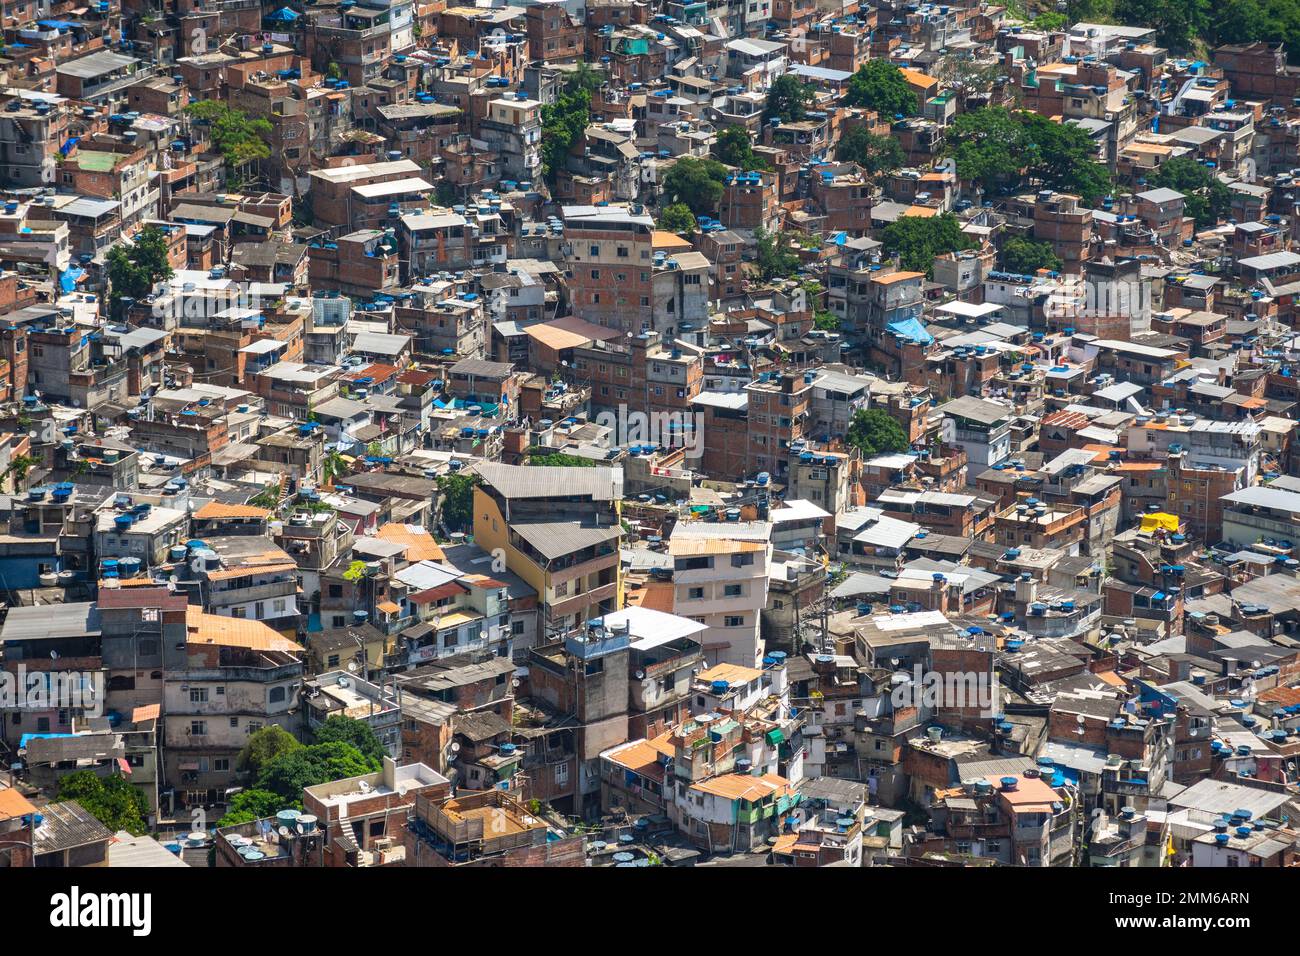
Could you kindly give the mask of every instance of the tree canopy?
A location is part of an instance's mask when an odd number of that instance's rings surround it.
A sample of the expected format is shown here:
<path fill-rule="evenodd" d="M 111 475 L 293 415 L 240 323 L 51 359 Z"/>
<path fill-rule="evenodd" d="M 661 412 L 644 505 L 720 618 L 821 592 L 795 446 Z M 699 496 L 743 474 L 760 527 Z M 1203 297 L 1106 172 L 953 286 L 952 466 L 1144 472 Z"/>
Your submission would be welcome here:
<path fill-rule="evenodd" d="M 596 463 L 594 460 L 580 456 L 557 452 L 542 452 L 529 455 L 527 465 L 534 466 L 569 467 L 594 467 Z"/>
<path fill-rule="evenodd" d="M 840 161 L 856 163 L 873 176 L 894 170 L 904 165 L 906 161 L 906 156 L 899 142 L 894 138 L 871 133 L 866 127 L 859 126 L 850 130 L 842 137 L 836 149 L 835 158 Z"/>
<path fill-rule="evenodd" d="M 590 106 L 592 92 L 599 87 L 602 77 L 600 73 L 581 63 L 578 69 L 571 75 L 554 103 L 542 107 L 542 141 L 541 152 L 543 175 L 553 186 L 556 173 L 566 166 L 568 154 L 584 135 L 591 118 Z"/>
<path fill-rule="evenodd" d="M 260 773 L 264 766 L 280 755 L 300 748 L 302 744 L 290 733 L 278 725 L 270 725 L 252 733 L 237 757 L 236 766 L 238 770 L 248 772 L 255 776 Z"/>
<path fill-rule="evenodd" d="M 251 117 L 216 100 L 205 100 L 189 104 L 186 109 L 195 119 L 208 125 L 211 142 L 223 157 L 229 179 L 236 183 L 241 182 L 244 171 L 249 164 L 270 157 L 269 141 L 274 129 L 268 120 L 258 117 Z"/>
<path fill-rule="evenodd" d="M 149 812 L 148 804 L 143 794 L 125 779 L 117 776 L 99 777 L 91 770 L 77 770 L 59 779 L 59 787 L 55 802 L 75 801 L 112 832 L 126 831 L 135 835 L 146 833 L 146 819 Z"/>
<path fill-rule="evenodd" d="M 849 80 L 847 91 L 843 101 L 844 105 L 868 108 L 886 117 L 915 115 L 919 110 L 919 98 L 909 85 L 898 66 L 885 59 L 872 59 L 857 70 Z"/>
<path fill-rule="evenodd" d="M 149 295 L 155 283 L 171 277 L 173 270 L 168 260 L 166 237 L 157 226 L 146 226 L 137 232 L 133 240 L 113 246 L 107 254 L 108 275 L 114 316 L 120 318 L 123 296 L 139 300 Z"/>
<path fill-rule="evenodd" d="M 364 758 L 377 768 L 382 766 L 382 761 L 387 752 L 369 724 L 338 713 L 327 718 L 315 732 L 315 737 L 318 744 L 340 742 L 356 748 Z"/>
<path fill-rule="evenodd" d="M 878 408 L 870 408 L 857 411 L 852 418 L 846 436 L 847 443 L 861 450 L 863 457 L 888 453 L 905 452 L 911 447 L 908 438 L 902 427 L 885 410 Z"/>
<path fill-rule="evenodd" d="M 670 204 L 683 203 L 696 215 L 707 215 L 715 212 L 723 193 L 727 169 L 724 165 L 716 160 L 690 157 L 682 157 L 675 162 L 663 177 L 663 193 Z"/>
<path fill-rule="evenodd" d="M 761 279 L 787 278 L 795 274 L 801 265 L 798 254 L 793 251 L 793 243 L 790 237 L 784 233 L 773 234 L 760 227 L 754 231 L 756 242 L 756 262 Z"/>
<path fill-rule="evenodd" d="M 227 812 L 217 823 L 218 827 L 234 826 L 269 817 L 284 809 L 296 809 L 276 794 L 269 791 L 258 789 L 249 789 L 236 794 L 227 806 Z"/>
<path fill-rule="evenodd" d="M 1046 269 L 1050 271 L 1061 271 L 1062 262 L 1049 243 L 1021 237 L 1013 237 L 1006 242 L 1002 250 L 1004 268 L 1008 271 L 1022 275 L 1032 275 L 1040 269 Z"/>
<path fill-rule="evenodd" d="M 956 160 L 958 174 L 962 179 L 977 181 L 988 193 L 1011 192 L 1036 183 L 1045 187 L 1080 196 L 1086 204 L 1093 204 L 1109 191 L 1111 184 L 1108 171 L 1094 160 L 1094 145 L 1086 132 L 1076 125 L 1055 122 L 1036 113 L 1009 110 L 1003 107 L 984 107 L 958 116 L 949 128 L 946 152 Z"/>
<path fill-rule="evenodd" d="M 755 154 L 750 134 L 745 127 L 733 124 L 722 130 L 717 136 L 713 149 L 713 155 L 720 162 L 744 171 L 764 170 L 768 168 L 765 160 Z"/>
<path fill-rule="evenodd" d="M 689 206 L 683 203 L 674 203 L 667 206 L 662 210 L 657 224 L 660 229 L 668 232 L 682 234 L 689 234 L 695 232 L 697 221 Z"/>
<path fill-rule="evenodd" d="M 300 806 L 302 790 L 306 787 L 374 772 L 380 768 L 378 762 L 367 759 L 355 746 L 339 741 L 308 745 L 279 755 L 265 765 L 258 776 L 255 789 L 268 791 L 280 799 L 283 807 Z"/>
<path fill-rule="evenodd" d="M 805 118 L 808 108 L 815 100 L 815 88 L 792 73 L 785 73 L 778 77 L 769 88 L 763 118 L 765 122 L 773 118 L 779 118 L 784 122 L 796 122 Z"/>
<path fill-rule="evenodd" d="M 473 531 L 473 489 L 478 483 L 478 476 L 459 473 L 449 473 L 438 477 L 436 481 L 442 500 L 440 513 L 442 525 L 449 531 Z"/>
<path fill-rule="evenodd" d="M 1113 10 L 1114 16 L 1120 23 L 1153 28 L 1156 32 L 1156 42 L 1174 52 L 1188 52 L 1196 40 L 1206 34 L 1210 25 L 1212 8 L 1209 0 L 1115 0 Z"/>
<path fill-rule="evenodd" d="M 886 227 L 881 236 L 884 249 L 888 255 L 899 255 L 902 268 L 906 270 L 931 274 L 934 258 L 939 255 L 971 247 L 974 243 L 961 230 L 960 222 L 950 212 L 934 217 L 903 216 Z"/>

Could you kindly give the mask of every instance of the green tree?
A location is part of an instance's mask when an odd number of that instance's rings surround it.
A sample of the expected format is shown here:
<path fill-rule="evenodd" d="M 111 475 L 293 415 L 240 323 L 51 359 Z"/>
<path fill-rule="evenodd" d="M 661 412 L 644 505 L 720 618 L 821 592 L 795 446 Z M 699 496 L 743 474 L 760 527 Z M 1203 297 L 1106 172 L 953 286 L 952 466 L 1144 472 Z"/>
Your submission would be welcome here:
<path fill-rule="evenodd" d="M 473 508 L 474 488 L 479 482 L 478 476 L 461 473 L 448 473 L 437 478 L 436 482 L 442 499 L 440 512 L 442 525 L 452 532 L 460 531 L 469 532 L 473 531 Z"/>
<path fill-rule="evenodd" d="M 340 453 L 335 449 L 327 454 L 322 462 L 322 474 L 326 482 L 331 485 L 339 479 L 346 476 L 349 472 L 349 466 Z"/>
<path fill-rule="evenodd" d="M 763 118 L 765 122 L 773 118 L 779 118 L 784 122 L 797 122 L 804 119 L 810 106 L 815 100 L 815 87 L 803 81 L 794 73 L 785 73 L 778 77 L 769 88 Z"/>
<path fill-rule="evenodd" d="M 750 134 L 745 127 L 734 124 L 727 127 L 718 134 L 713 149 L 713 155 L 720 162 L 743 171 L 763 170 L 767 168 L 767 162 L 755 154 Z"/>
<path fill-rule="evenodd" d="M 148 804 L 142 793 L 123 778 L 116 776 L 100 777 L 90 770 L 77 770 L 59 779 L 59 787 L 55 802 L 75 801 L 112 832 L 125 831 L 139 836 L 147 831 L 145 821 L 149 811 Z"/>
<path fill-rule="evenodd" d="M 1198 228 L 1210 227 L 1230 214 L 1232 197 L 1229 189 L 1211 170 L 1190 157 L 1173 158 L 1160 166 L 1150 181 L 1153 186 L 1173 189 L 1185 195 L 1184 213 L 1194 219 Z"/>
<path fill-rule="evenodd" d="M 952 214 L 947 213 L 934 217 L 903 216 L 886 227 L 880 237 L 887 255 L 899 255 L 902 269 L 930 274 L 935 256 L 971 247 L 974 243 L 961 230 L 961 224 Z"/>
<path fill-rule="evenodd" d="M 870 408 L 857 411 L 850 422 L 846 437 L 847 443 L 861 450 L 864 457 L 890 453 L 905 452 L 911 447 L 904 429 L 884 410 L 879 408 Z"/>
<path fill-rule="evenodd" d="M 387 752 L 368 723 L 342 715 L 337 714 L 329 717 L 316 729 L 315 736 L 318 744 L 340 742 L 354 747 L 377 769 L 382 765 L 382 761 Z"/>
<path fill-rule="evenodd" d="M 838 332 L 840 329 L 840 320 L 832 312 L 822 309 L 814 311 L 814 328 L 824 331 L 833 332 Z"/>
<path fill-rule="evenodd" d="M 157 226 L 146 226 L 137 232 L 133 240 L 115 245 L 108 251 L 107 262 L 112 314 L 119 320 L 122 314 L 122 298 L 142 299 L 150 294 L 155 283 L 169 278 L 174 274 L 168 259 L 167 238 Z"/>
<path fill-rule="evenodd" d="M 663 185 L 664 195 L 670 204 L 683 203 L 696 215 L 708 215 L 714 213 L 722 196 L 728 168 L 716 160 L 687 157 L 682 157 L 675 162 L 664 176 Z"/>
<path fill-rule="evenodd" d="M 1002 249 L 1003 265 L 1007 271 L 1023 275 L 1032 275 L 1040 269 L 1046 269 L 1050 271 L 1061 271 L 1062 262 L 1049 243 L 1021 237 L 1013 237 L 1006 242 Z"/>
<path fill-rule="evenodd" d="M 249 165 L 270 156 L 269 141 L 273 132 L 272 124 L 264 118 L 251 118 L 245 113 L 214 100 L 203 100 L 189 105 L 185 109 L 195 120 L 208 126 L 211 142 L 224 159 L 229 181 L 237 185 L 242 182 Z"/>
<path fill-rule="evenodd" d="M 959 115 L 949 129 L 945 151 L 956 160 L 958 174 L 962 179 L 978 182 L 987 192 L 996 193 L 1018 189 L 1034 181 L 1045 187 L 1081 196 L 1085 203 L 1094 203 L 1107 193 L 1111 186 L 1109 172 L 1094 160 L 1094 146 L 1088 134 L 1076 125 L 1055 122 L 1036 113 L 1009 110 L 1003 107 L 987 107 Z"/>
<path fill-rule="evenodd" d="M 919 110 L 919 98 L 909 85 L 898 66 L 885 59 L 872 59 L 859 68 L 849 81 L 847 91 L 843 101 L 844 105 L 870 109 L 886 117 L 916 115 Z"/>
<path fill-rule="evenodd" d="M 697 224 L 696 218 L 689 206 L 683 203 L 674 203 L 665 207 L 661 213 L 658 223 L 658 228 L 672 233 L 683 234 L 690 234 L 695 231 Z"/>
<path fill-rule="evenodd" d="M 906 156 L 899 142 L 894 138 L 871 133 L 866 127 L 859 126 L 852 129 L 842 137 L 837 147 L 835 155 L 837 160 L 856 163 L 873 176 L 894 170 L 904 165 L 906 161 Z"/>
<path fill-rule="evenodd" d="M 761 279 L 788 278 L 796 273 L 800 266 L 800 258 L 793 250 L 793 242 L 787 233 L 773 234 L 759 226 L 754 232 L 756 243 L 756 262 Z"/>
<path fill-rule="evenodd" d="M 592 92 L 598 88 L 603 79 L 602 73 L 580 63 L 566 81 L 565 86 L 553 103 L 542 106 L 543 134 L 541 152 L 543 173 L 549 183 L 554 184 L 556 173 L 566 166 L 569 153 L 584 135 L 591 118 L 590 107 Z"/>
<path fill-rule="evenodd" d="M 336 741 L 305 746 L 279 755 L 270 761 L 262 770 L 257 779 L 256 789 L 268 791 L 284 801 L 286 806 L 298 804 L 304 788 L 345 778 L 359 776 L 374 772 L 378 768 L 356 748 L 346 743 Z"/>
<path fill-rule="evenodd" d="M 1209 0 L 1114 0 L 1114 16 L 1121 24 L 1149 27 L 1155 30 L 1157 43 L 1176 52 L 1185 52 L 1191 49 L 1195 41 L 1205 33 L 1210 25 L 1212 8 Z"/>
<path fill-rule="evenodd" d="M 559 452 L 542 452 L 534 454 L 529 454 L 528 465 L 533 466 L 558 467 L 594 467 L 596 463 L 591 459 Z"/>
<path fill-rule="evenodd" d="M 303 746 L 293 735 L 278 725 L 270 725 L 252 733 L 237 757 L 236 766 L 238 770 L 250 773 L 255 776 L 260 773 L 264 766 L 283 753 L 291 752 Z"/>
<path fill-rule="evenodd" d="M 227 812 L 217 823 L 218 828 L 233 826 L 268 818 L 285 809 L 301 809 L 301 800 L 286 801 L 278 795 L 269 791 L 257 789 L 248 789 L 240 792 L 233 797 L 227 807 Z"/>
<path fill-rule="evenodd" d="M 1050 10 L 1045 10 L 1038 13 L 1032 22 L 1033 27 L 1041 31 L 1050 32 L 1056 32 L 1065 29 L 1069 23 L 1069 19 L 1066 13 Z"/>

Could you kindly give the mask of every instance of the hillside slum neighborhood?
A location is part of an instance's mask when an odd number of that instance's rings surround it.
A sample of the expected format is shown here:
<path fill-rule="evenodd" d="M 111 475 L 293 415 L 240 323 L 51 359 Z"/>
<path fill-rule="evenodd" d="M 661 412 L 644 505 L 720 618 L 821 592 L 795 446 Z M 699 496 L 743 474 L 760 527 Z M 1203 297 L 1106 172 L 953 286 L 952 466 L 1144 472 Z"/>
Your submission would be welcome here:
<path fill-rule="evenodd" d="M 543 0 L 452 5 L 439 0 L 14 0 L 0 14 L 0 860 L 11 867 L 1297 867 L 1300 832 L 1300 74 L 1281 41 L 1220 42 L 1115 13 L 1091 22 L 1066 5 L 856 0 Z"/>

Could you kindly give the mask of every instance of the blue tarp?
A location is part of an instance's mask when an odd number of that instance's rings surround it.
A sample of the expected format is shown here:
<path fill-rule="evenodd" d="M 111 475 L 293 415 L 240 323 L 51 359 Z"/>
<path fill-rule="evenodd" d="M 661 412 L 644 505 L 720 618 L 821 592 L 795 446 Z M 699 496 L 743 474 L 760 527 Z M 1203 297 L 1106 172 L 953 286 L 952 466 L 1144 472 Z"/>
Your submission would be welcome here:
<path fill-rule="evenodd" d="M 284 7 L 266 16 L 266 20 L 274 21 L 289 22 L 295 21 L 300 17 L 299 13 L 288 7 Z"/>
<path fill-rule="evenodd" d="M 893 322 L 888 325 L 888 331 L 924 345 L 929 345 L 934 341 L 933 337 L 927 332 L 921 322 L 915 318 Z"/>
<path fill-rule="evenodd" d="M 70 137 L 60 148 L 61 154 L 66 157 L 74 146 L 79 142 L 79 137 Z"/>
<path fill-rule="evenodd" d="M 76 266 L 72 266 L 62 272 L 60 278 L 60 285 L 64 293 L 70 293 L 75 289 L 77 281 L 85 275 L 84 270 Z"/>
<path fill-rule="evenodd" d="M 69 30 L 81 25 L 70 21 L 58 20 L 40 20 L 37 25 L 46 29 Z"/>

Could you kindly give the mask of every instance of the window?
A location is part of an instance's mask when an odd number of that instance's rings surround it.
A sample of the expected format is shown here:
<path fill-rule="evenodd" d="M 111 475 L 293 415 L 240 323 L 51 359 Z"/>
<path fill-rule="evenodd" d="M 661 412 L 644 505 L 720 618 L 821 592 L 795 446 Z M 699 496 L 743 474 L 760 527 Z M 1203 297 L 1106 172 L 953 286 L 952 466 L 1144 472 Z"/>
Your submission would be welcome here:
<path fill-rule="evenodd" d="M 192 704 L 197 703 L 206 703 L 208 700 L 208 693 L 207 688 L 191 688 L 190 693 L 190 701 Z"/>
<path fill-rule="evenodd" d="M 195 720 L 191 722 L 190 733 L 191 735 L 200 736 L 205 736 L 207 733 L 207 721 Z"/>
<path fill-rule="evenodd" d="M 272 687 L 269 692 L 269 703 L 281 703 L 285 701 L 286 697 L 286 689 L 283 687 Z"/>
<path fill-rule="evenodd" d="M 567 785 L 569 778 L 569 766 L 567 762 L 563 762 L 555 765 L 554 776 L 554 781 L 557 786 L 563 786 Z"/>
<path fill-rule="evenodd" d="M 724 586 L 724 595 L 728 597 L 737 597 L 742 596 L 743 592 L 742 586 L 738 584 L 729 584 Z"/>
<path fill-rule="evenodd" d="M 724 626 L 729 627 L 742 627 L 745 623 L 743 616 L 738 615 L 736 616 L 726 616 L 724 619 Z"/>
<path fill-rule="evenodd" d="M 230 717 L 230 728 L 238 728 L 239 724 L 239 717 Z"/>
<path fill-rule="evenodd" d="M 694 600 L 703 599 L 704 597 L 704 591 L 703 587 L 693 587 L 688 589 L 688 599 Z"/>

